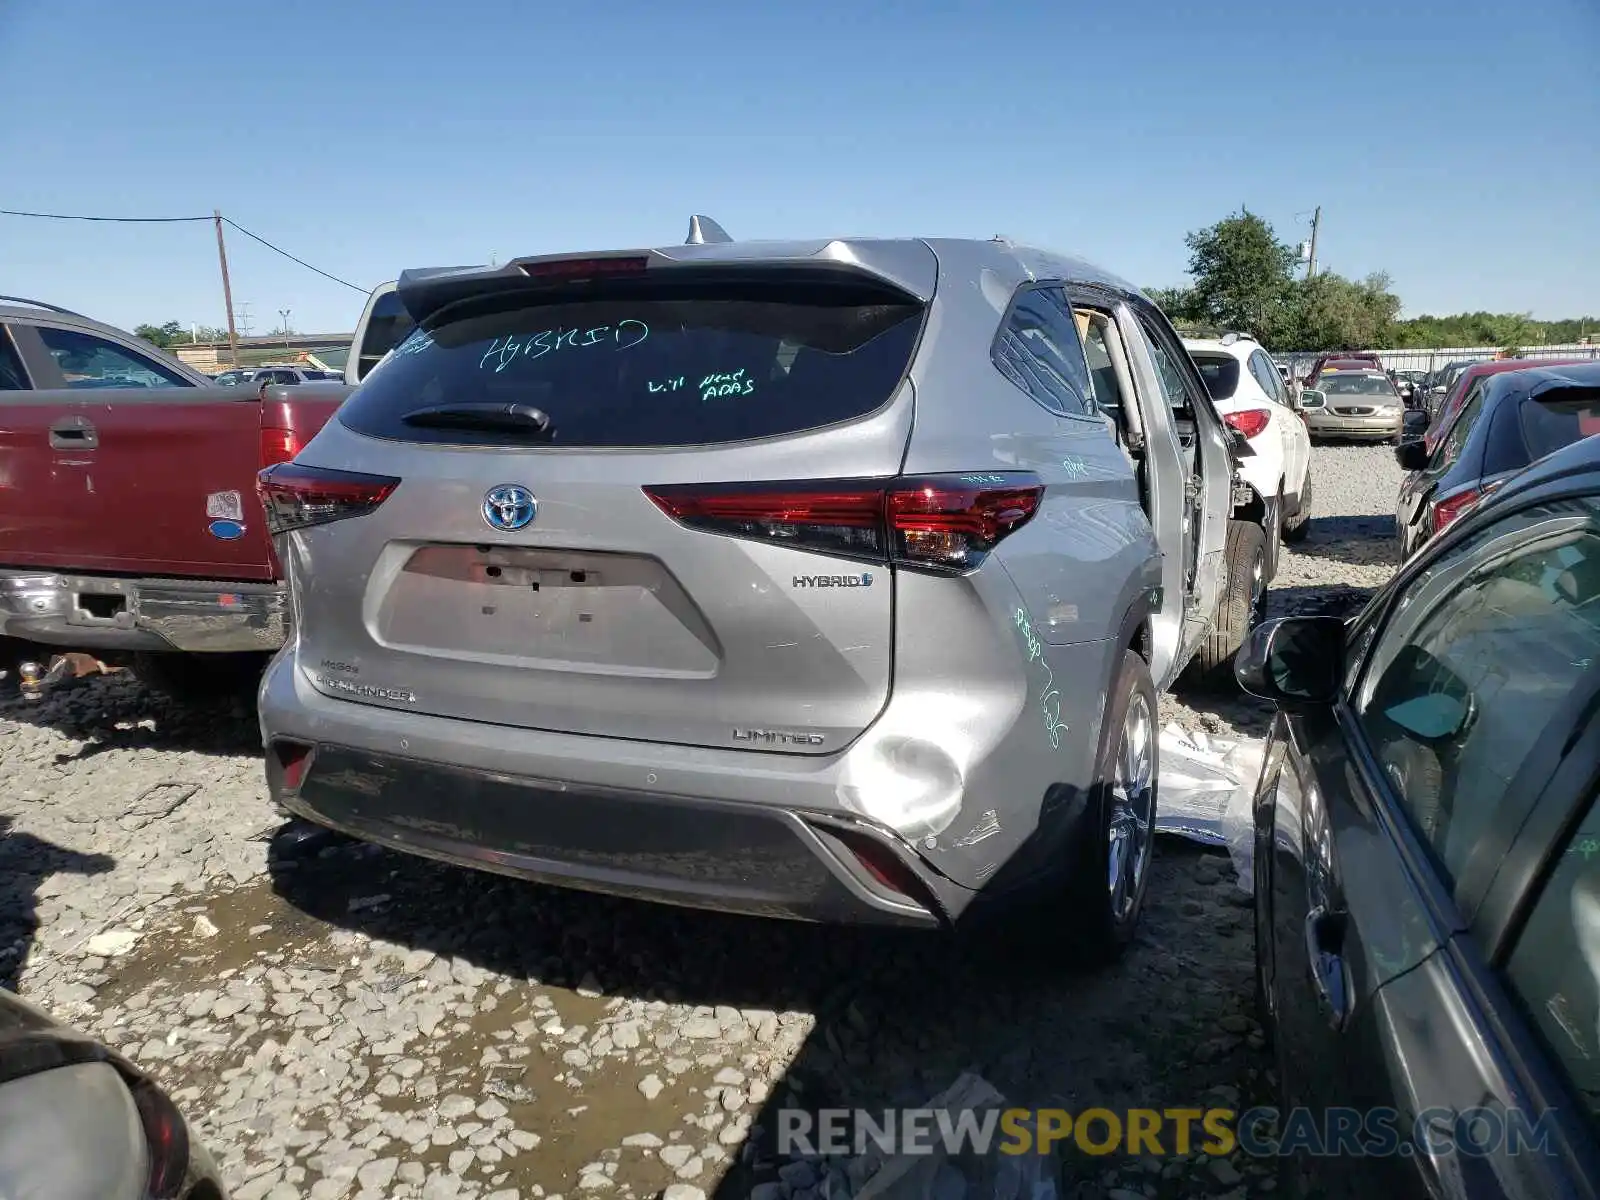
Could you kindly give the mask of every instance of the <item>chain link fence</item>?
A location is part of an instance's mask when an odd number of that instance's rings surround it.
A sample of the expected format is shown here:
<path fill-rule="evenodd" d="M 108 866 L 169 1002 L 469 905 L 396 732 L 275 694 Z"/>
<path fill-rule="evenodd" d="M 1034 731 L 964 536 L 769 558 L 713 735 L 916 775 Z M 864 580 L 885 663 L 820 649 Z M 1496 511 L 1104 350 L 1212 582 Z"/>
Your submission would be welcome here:
<path fill-rule="evenodd" d="M 1497 346 L 1466 346 L 1426 349 L 1382 349 L 1365 352 L 1376 354 L 1387 371 L 1433 374 L 1453 364 L 1493 359 L 1506 348 Z M 1565 344 L 1522 347 L 1519 357 L 1532 361 L 1543 359 L 1578 360 L 1600 360 L 1600 344 L 1586 342 Z M 1320 355 L 1316 353 L 1293 353 L 1273 356 L 1280 365 L 1287 366 L 1294 378 L 1304 377 Z"/>

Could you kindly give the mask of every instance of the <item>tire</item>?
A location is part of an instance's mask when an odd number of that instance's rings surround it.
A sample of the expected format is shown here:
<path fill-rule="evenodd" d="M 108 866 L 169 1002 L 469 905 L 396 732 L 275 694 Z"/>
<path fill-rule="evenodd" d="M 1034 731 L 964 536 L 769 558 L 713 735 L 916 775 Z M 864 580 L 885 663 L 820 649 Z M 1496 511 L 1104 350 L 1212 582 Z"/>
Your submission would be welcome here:
<path fill-rule="evenodd" d="M 253 654 L 220 653 L 214 654 L 169 652 L 136 654 L 133 664 L 134 675 L 150 690 L 180 703 L 239 699 L 253 692 L 267 661 L 266 655 Z"/>
<path fill-rule="evenodd" d="M 1309 532 L 1312 492 L 1312 474 L 1308 464 L 1299 498 L 1299 506 L 1293 523 L 1285 523 L 1282 534 L 1283 541 L 1290 544 L 1297 544 L 1305 539 Z"/>
<path fill-rule="evenodd" d="M 1260 525 L 1247 521 L 1231 521 L 1228 529 L 1226 547 L 1227 585 L 1214 615 L 1213 628 L 1206 636 L 1189 667 L 1189 674 L 1198 687 L 1209 690 L 1232 691 L 1237 687 L 1233 674 L 1233 660 L 1259 613 L 1260 603 L 1252 603 L 1259 587 L 1260 602 L 1265 600 L 1264 574 L 1266 567 L 1265 533 Z"/>
<path fill-rule="evenodd" d="M 1095 763 L 1095 774 L 1082 836 L 1069 847 L 1066 876 L 1047 906 L 1057 910 L 1046 915 L 1058 928 L 1074 931 L 1076 948 L 1091 965 L 1104 966 L 1116 961 L 1133 941 L 1148 888 L 1155 847 L 1155 824 L 1159 791 L 1158 702 L 1146 660 L 1130 650 L 1125 652 L 1108 698 Z M 1112 828 L 1124 830 L 1121 842 L 1129 869 L 1119 890 L 1112 887 Z"/>
<path fill-rule="evenodd" d="M 1386 761 L 1386 771 L 1408 803 L 1408 807 L 1418 830 L 1426 840 L 1437 846 L 1443 843 L 1451 815 L 1450 808 L 1445 802 L 1444 771 L 1437 754 L 1427 745 L 1409 740 L 1397 740 L 1384 747 L 1383 757 Z"/>
<path fill-rule="evenodd" d="M 1276 576 L 1281 558 L 1285 498 L 1281 480 L 1274 499 L 1262 520 L 1264 543 L 1266 549 L 1265 580 L 1269 585 Z"/>

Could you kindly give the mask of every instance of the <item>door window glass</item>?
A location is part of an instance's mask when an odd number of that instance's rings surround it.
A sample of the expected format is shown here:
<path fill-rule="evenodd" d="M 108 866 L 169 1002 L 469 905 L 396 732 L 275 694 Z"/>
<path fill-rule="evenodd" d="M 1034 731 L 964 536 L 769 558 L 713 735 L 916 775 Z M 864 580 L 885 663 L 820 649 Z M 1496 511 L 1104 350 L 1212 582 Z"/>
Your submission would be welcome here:
<path fill-rule="evenodd" d="M 67 388 L 168 388 L 194 386 L 188 381 L 152 360 L 97 336 L 78 331 L 39 325 L 35 330 L 60 368 Z"/>
<path fill-rule="evenodd" d="M 0 391 L 20 391 L 29 390 L 28 380 L 19 357 L 11 342 L 10 336 L 5 327 L 0 326 Z"/>
<path fill-rule="evenodd" d="M 1530 797 L 1508 795 L 1509 785 L 1551 718 L 1600 659 L 1600 503 L 1587 500 L 1540 506 L 1510 516 L 1442 556 L 1410 582 L 1396 602 L 1372 652 L 1371 665 L 1351 705 L 1399 801 L 1452 880 L 1458 876 L 1476 843 L 1505 805 L 1529 804 Z"/>
<path fill-rule="evenodd" d="M 1447 469 L 1457 461 L 1482 411 L 1482 385 L 1476 385 L 1454 421 L 1433 448 L 1430 470 L 1442 471 Z"/>
<path fill-rule="evenodd" d="M 1138 319 L 1153 360 L 1161 387 L 1170 407 L 1174 409 L 1186 409 L 1201 398 L 1196 394 L 1191 394 L 1191 387 L 1173 349 L 1180 345 L 1174 337 L 1166 336 L 1160 326 L 1141 310 Z"/>
<path fill-rule="evenodd" d="M 1063 415 L 1085 415 L 1093 412 L 1090 399 L 1091 388 L 1085 355 L 1072 313 L 1053 288 L 1029 287 L 1018 294 L 992 352 L 996 368 L 1048 410 Z"/>
<path fill-rule="evenodd" d="M 1115 369 L 1106 341 L 1106 331 L 1103 322 L 1091 319 L 1087 323 L 1084 341 L 1084 348 L 1090 376 L 1094 401 L 1101 408 L 1113 412 L 1120 411 L 1123 401 Z"/>
<path fill-rule="evenodd" d="M 1564 846 L 1533 906 L 1507 963 L 1506 982 L 1592 1116 L 1600 1118 L 1600 806 L 1591 801 L 1590 810 Z"/>
<path fill-rule="evenodd" d="M 1281 404 L 1280 383 L 1277 371 L 1261 351 L 1256 351 L 1250 356 L 1249 363 L 1251 371 L 1268 399 Z"/>
<path fill-rule="evenodd" d="M 1163 392 L 1170 406 L 1181 409 L 1188 404 L 1181 373 L 1167 352 L 1155 338 L 1151 337 L 1148 341 Z"/>

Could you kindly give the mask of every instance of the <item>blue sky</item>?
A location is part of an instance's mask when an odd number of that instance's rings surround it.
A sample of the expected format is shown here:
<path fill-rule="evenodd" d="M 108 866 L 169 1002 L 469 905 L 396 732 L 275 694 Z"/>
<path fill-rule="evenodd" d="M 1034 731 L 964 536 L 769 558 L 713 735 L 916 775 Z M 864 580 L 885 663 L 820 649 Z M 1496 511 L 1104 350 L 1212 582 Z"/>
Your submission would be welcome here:
<path fill-rule="evenodd" d="M 142 216 L 208 214 L 214 209 L 335 275 L 370 286 L 409 266 L 480 262 L 519 254 L 681 242 L 691 211 L 711 213 L 737 238 L 854 234 L 1005 235 L 1086 256 L 1146 287 L 1180 282 L 1187 258 L 1182 235 L 1247 204 L 1296 242 L 1314 205 L 1323 205 L 1322 265 L 1349 275 L 1389 270 L 1410 314 L 1484 308 L 1558 317 L 1600 312 L 1600 0 L 1400 0 L 1066 3 L 1061 0 L 654 4 L 624 0 L 598 5 L 507 0 L 280 0 L 270 5 L 153 6 L 117 0 L 0 0 L 0 71 L 13 118 L 0 126 L 0 208 Z M 83 225 L 0 217 L 0 291 L 38 296 L 128 327 L 144 320 L 224 323 L 211 226 Z M 255 333 L 276 327 L 283 307 L 303 332 L 351 329 L 363 299 L 232 233 L 229 246 L 236 305 L 249 304 Z"/>

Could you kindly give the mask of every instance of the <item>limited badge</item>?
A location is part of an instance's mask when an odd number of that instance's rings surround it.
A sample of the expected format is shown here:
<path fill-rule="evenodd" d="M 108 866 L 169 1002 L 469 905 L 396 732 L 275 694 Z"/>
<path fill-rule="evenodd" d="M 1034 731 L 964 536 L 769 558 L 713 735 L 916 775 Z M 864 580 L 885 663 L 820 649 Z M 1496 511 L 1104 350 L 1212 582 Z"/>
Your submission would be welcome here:
<path fill-rule="evenodd" d="M 221 521 L 242 522 L 244 514 L 241 494 L 237 491 L 226 491 L 209 494 L 206 501 L 206 517 Z"/>

